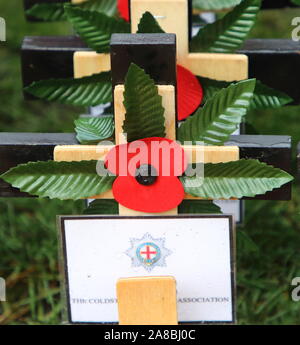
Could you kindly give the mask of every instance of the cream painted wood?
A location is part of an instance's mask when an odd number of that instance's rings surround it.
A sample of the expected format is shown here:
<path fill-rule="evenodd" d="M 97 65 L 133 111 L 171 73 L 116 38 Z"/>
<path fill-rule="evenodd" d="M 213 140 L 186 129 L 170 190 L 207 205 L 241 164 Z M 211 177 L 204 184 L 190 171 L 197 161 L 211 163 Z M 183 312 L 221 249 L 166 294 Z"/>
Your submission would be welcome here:
<path fill-rule="evenodd" d="M 188 158 L 189 163 L 222 163 L 239 160 L 239 148 L 236 146 L 199 146 L 187 145 L 183 147 Z M 112 145 L 62 145 L 60 146 L 56 146 L 54 150 L 54 161 L 65 161 L 69 162 L 71 161 L 104 160 L 107 154 L 114 146 Z"/>
<path fill-rule="evenodd" d="M 71 0 L 71 3 L 74 4 L 81 4 L 81 3 L 89 1 L 90 0 Z"/>
<path fill-rule="evenodd" d="M 93 51 L 79 51 L 74 53 L 73 59 L 74 73 L 74 78 L 79 78 L 103 72 L 111 71 L 110 54 L 105 54 L 103 53 L 99 54 Z"/>
<path fill-rule="evenodd" d="M 117 285 L 117 292 L 119 319 L 119 325 L 178 325 L 177 308 L 176 280 L 172 277 L 161 276 L 159 277 L 145 277 L 123 278 L 118 280 Z"/>
<path fill-rule="evenodd" d="M 187 59 L 181 63 L 194 74 L 200 76 L 207 78 L 231 82 L 236 81 L 243 80 L 248 78 L 248 57 L 243 54 L 228 54 L 196 53 L 191 53 L 187 55 Z"/>

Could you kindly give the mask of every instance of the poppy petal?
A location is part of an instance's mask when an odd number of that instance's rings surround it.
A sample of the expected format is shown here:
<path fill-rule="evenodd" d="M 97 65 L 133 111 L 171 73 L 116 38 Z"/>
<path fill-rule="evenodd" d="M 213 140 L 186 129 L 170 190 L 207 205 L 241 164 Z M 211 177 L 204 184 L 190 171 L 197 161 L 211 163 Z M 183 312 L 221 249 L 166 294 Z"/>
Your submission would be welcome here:
<path fill-rule="evenodd" d="M 189 116 L 196 111 L 196 110 L 201 104 L 203 97 L 203 90 L 201 85 L 199 81 L 196 76 L 187 69 L 181 66 L 182 65 L 177 65 L 177 96 L 178 118 L 179 121 L 183 120 Z"/>
<path fill-rule="evenodd" d="M 136 170 L 139 166 L 144 164 L 151 165 L 156 168 L 159 176 L 181 176 L 186 169 L 188 162 L 184 151 L 181 146 L 174 141 L 165 138 L 153 137 L 139 140 L 126 144 L 118 145 L 112 148 L 107 155 L 105 161 L 105 165 L 108 170 L 114 174 L 121 176 L 135 176 Z"/>
<path fill-rule="evenodd" d="M 117 5 L 118 10 L 121 18 L 122 18 L 127 21 L 129 21 L 130 17 L 129 12 L 129 0 L 118 0 Z"/>
<path fill-rule="evenodd" d="M 184 197 L 184 189 L 180 180 L 176 177 L 158 177 L 155 183 L 150 186 L 146 186 L 139 184 L 135 178 L 131 176 L 119 176 L 115 181 L 112 188 L 114 197 L 116 201 L 125 207 L 137 211 L 151 213 L 159 213 L 168 211 L 178 206 L 182 201 Z"/>

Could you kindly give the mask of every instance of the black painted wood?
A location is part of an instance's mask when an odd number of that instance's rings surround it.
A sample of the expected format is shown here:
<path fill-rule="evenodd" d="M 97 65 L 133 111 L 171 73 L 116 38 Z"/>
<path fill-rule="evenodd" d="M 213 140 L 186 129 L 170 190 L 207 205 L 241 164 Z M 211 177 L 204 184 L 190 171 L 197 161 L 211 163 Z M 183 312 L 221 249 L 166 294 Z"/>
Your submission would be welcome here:
<path fill-rule="evenodd" d="M 73 56 L 75 51 L 89 50 L 79 37 L 73 36 L 33 36 L 29 37 L 25 37 L 22 44 L 21 56 L 23 87 L 27 86 L 36 81 L 54 78 L 73 78 Z M 26 99 L 36 99 L 27 93 L 23 93 Z"/>
<path fill-rule="evenodd" d="M 288 7 L 297 7 L 297 5 L 293 4 L 292 1 L 288 0 L 263 0 L 262 5 L 262 9 L 278 9 Z"/>
<path fill-rule="evenodd" d="M 135 63 L 146 71 L 157 84 L 168 85 L 172 85 L 176 86 L 176 36 L 173 34 L 113 34 L 111 38 L 111 59 L 112 81 L 113 87 L 118 84 L 124 84 L 125 78 L 131 63 Z"/>
<path fill-rule="evenodd" d="M 287 93 L 294 99 L 294 104 L 300 104 L 299 79 L 300 81 L 300 42 L 293 42 L 292 40 L 270 39 L 266 40 L 256 39 L 246 41 L 243 48 L 238 52 L 246 54 L 249 58 L 249 65 L 250 77 L 255 77 L 267 85 Z M 24 87 L 35 81 L 52 78 L 68 78 L 73 76 L 73 55 L 75 51 L 84 51 L 89 50 L 79 37 L 75 36 L 47 36 L 43 37 L 25 37 L 22 46 L 22 73 Z M 30 96 L 26 95 L 27 99 L 33 98 Z"/>
<path fill-rule="evenodd" d="M 31 161 L 44 161 L 53 159 L 53 150 L 56 145 L 74 145 L 78 144 L 75 134 L 67 133 L 0 133 L 0 173 L 4 173 L 11 168 L 17 165 Z M 238 136 L 234 135 L 226 145 L 236 145 L 240 147 L 240 154 L 241 158 L 256 159 L 289 172 L 291 171 L 291 138 L 287 136 L 255 136 L 242 135 Z M 277 190 L 255 198 L 253 199 L 280 200 L 290 200 L 291 196 L 291 185 L 289 184 Z M 0 179 L 0 197 L 28 197 L 28 194 L 22 193 Z"/>
<path fill-rule="evenodd" d="M 239 146 L 240 150 L 240 158 L 251 159 L 258 159 L 258 160 L 291 173 L 291 137 L 287 136 L 257 135 L 241 135 L 239 136 L 232 136 L 230 141 L 225 145 L 230 145 Z M 255 199 L 268 200 L 291 200 L 291 193 L 292 185 L 290 182 L 279 189 L 269 192 L 264 195 L 255 197 Z M 253 198 L 245 198 L 249 200 Z"/>
<path fill-rule="evenodd" d="M 75 134 L 45 133 L 0 133 L 0 175 L 19 164 L 26 163 L 32 161 L 42 161 L 53 160 L 53 150 L 56 145 L 70 145 L 77 144 Z M 30 195 L 21 192 L 4 181 L 0 178 L 0 197 L 29 197 Z"/>
<path fill-rule="evenodd" d="M 300 42 L 284 39 L 269 39 L 265 40 L 261 39 L 255 39 L 246 41 L 243 47 L 239 52 L 245 54 L 249 57 L 249 78 L 256 78 L 269 86 L 286 93 L 293 98 L 295 104 L 300 104 L 300 93 L 299 89 L 300 71 Z"/>

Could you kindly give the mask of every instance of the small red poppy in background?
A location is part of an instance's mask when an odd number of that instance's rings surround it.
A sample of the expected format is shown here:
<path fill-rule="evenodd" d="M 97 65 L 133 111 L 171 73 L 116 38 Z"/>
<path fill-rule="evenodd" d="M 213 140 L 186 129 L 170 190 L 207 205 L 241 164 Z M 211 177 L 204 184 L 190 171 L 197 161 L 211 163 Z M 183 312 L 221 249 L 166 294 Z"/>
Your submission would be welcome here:
<path fill-rule="evenodd" d="M 184 151 L 181 146 L 174 141 L 164 138 L 152 137 L 117 146 L 110 150 L 106 158 L 105 163 L 106 168 L 111 172 L 117 175 L 117 177 L 113 184 L 112 190 L 115 200 L 127 208 L 141 212 L 154 213 L 164 212 L 172 209 L 178 206 L 182 201 L 184 197 L 184 189 L 178 177 L 182 175 L 187 167 L 187 160 Z"/>
<path fill-rule="evenodd" d="M 117 6 L 119 13 L 120 17 L 127 21 L 129 21 L 129 0 L 118 0 L 117 2 Z"/>
<path fill-rule="evenodd" d="M 201 104 L 203 97 L 203 90 L 201 85 L 197 77 L 191 72 L 187 69 L 181 66 L 182 65 L 177 65 L 177 98 L 178 116 L 178 120 L 180 121 L 185 119 L 189 116 L 194 113 Z"/>

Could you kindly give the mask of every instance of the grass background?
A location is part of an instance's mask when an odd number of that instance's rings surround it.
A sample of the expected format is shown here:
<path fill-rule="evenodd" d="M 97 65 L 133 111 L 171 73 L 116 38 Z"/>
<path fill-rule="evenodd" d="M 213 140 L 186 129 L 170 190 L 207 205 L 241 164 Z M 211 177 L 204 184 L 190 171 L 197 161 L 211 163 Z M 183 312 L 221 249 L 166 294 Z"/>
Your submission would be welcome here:
<path fill-rule="evenodd" d="M 0 199 L 0 276 L 7 280 L 7 302 L 0 304 L 0 324 L 59 324 L 61 319 L 61 304 L 59 295 L 56 214 L 75 214 L 82 211 L 83 202 L 67 202 L 32 199 Z M 237 290 L 238 302 L 237 315 L 239 324 L 300 324 L 300 303 L 293 302 L 290 297 L 292 277 L 300 276 L 300 214 L 300 197 L 298 191 L 299 186 L 295 183 L 292 202 L 246 201 L 246 220 L 244 226 L 239 228 L 237 234 Z M 23 37 L 27 35 L 68 34 L 71 29 L 68 24 L 31 24 L 24 21 L 22 0 L 11 0 L 0 3 L 0 16 L 7 21 L 7 42 L 0 42 L 0 131 L 19 132 L 73 132 L 73 121 L 83 109 L 51 104 L 44 105 L 40 102 L 25 102 L 22 97 L 22 90 L 20 72 L 20 48 Z M 293 139 L 293 162 L 296 173 L 296 144 L 300 139 L 300 127 L 299 123 L 300 107 L 286 107 L 281 109 L 248 113 L 248 120 L 263 134 L 291 135 Z M 291 19 L 296 16 L 300 16 L 300 10 L 266 11 L 261 13 L 256 27 L 250 36 L 262 38 L 290 38 L 292 29 Z"/>

